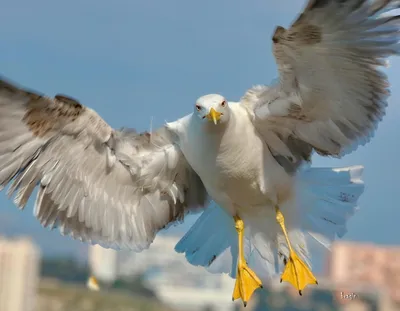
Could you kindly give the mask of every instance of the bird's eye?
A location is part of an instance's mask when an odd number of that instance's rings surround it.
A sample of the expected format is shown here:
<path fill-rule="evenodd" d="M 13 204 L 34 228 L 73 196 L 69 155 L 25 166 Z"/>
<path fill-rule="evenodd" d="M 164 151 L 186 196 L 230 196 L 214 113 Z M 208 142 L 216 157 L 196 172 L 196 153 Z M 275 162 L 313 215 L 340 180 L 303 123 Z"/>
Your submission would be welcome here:
<path fill-rule="evenodd" d="M 221 104 L 222 107 L 225 107 L 226 105 L 226 100 L 224 100 Z"/>
<path fill-rule="evenodd" d="M 197 112 L 198 111 L 199 111 L 203 108 L 199 105 L 196 105 Z"/>

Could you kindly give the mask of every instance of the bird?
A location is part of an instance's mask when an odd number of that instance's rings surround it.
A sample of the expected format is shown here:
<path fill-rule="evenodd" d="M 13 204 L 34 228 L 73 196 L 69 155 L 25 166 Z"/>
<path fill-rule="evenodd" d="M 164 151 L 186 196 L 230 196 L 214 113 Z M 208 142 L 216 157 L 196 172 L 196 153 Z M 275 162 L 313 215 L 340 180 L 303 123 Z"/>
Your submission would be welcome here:
<path fill-rule="evenodd" d="M 306 286 L 319 284 L 312 270 L 311 246 L 315 244 L 328 251 L 331 244 L 346 233 L 348 220 L 358 209 L 358 201 L 364 190 L 363 166 L 321 168 L 312 166 L 312 155 L 340 158 L 369 143 L 385 113 L 390 92 L 389 80 L 382 70 L 388 64 L 388 58 L 399 54 L 399 0 L 310 0 L 289 28 L 278 26 L 272 34 L 272 48 L 280 78 L 273 83 L 254 85 L 237 101 L 232 101 L 219 94 L 207 94 L 193 101 L 191 113 L 150 132 L 140 132 L 129 128 L 113 129 L 93 110 L 72 97 L 62 94 L 51 97 L 25 88 L 3 77 L 0 81 L 0 184 L 20 209 L 24 209 L 34 190 L 38 189 L 33 210 L 35 216 L 45 228 L 58 228 L 62 234 L 81 241 L 115 249 L 128 249 L 138 252 L 148 249 L 160 230 L 183 221 L 188 214 L 199 214 L 197 220 L 176 245 L 175 250 L 183 254 L 191 264 L 203 267 L 212 273 L 226 273 L 236 280 L 232 296 L 233 300 L 241 299 L 245 306 L 257 289 L 261 288 L 267 279 L 281 272 L 281 282 L 289 282 L 301 295 Z"/>

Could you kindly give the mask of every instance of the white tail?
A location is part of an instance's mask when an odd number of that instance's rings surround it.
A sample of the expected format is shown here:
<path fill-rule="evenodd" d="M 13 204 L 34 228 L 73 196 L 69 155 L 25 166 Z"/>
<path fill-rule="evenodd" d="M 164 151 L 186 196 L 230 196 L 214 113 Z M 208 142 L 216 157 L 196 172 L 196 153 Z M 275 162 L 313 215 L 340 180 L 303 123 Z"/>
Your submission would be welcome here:
<path fill-rule="evenodd" d="M 358 166 L 343 168 L 307 168 L 300 172 L 297 179 L 297 193 L 294 199 L 283 204 L 281 208 L 292 245 L 303 260 L 310 265 L 310 257 L 307 244 L 310 238 L 316 240 L 321 245 L 329 249 L 332 242 L 336 237 L 342 237 L 346 232 L 346 223 L 348 219 L 357 209 L 357 202 L 364 189 L 364 185 L 361 179 L 363 167 Z M 182 239 L 177 243 L 175 250 L 180 253 L 184 253 L 188 261 L 193 265 L 206 267 L 211 273 L 228 273 L 232 278 L 236 276 L 237 253 L 237 235 L 232 217 L 221 208 L 217 206 L 210 206 L 199 218 Z M 278 252 L 284 256 L 288 257 L 288 250 L 281 229 L 276 223 L 274 209 L 266 206 L 255 218 L 244 214 L 245 228 L 245 243 L 246 259 L 251 267 L 261 279 L 269 279 L 281 270 L 283 260 L 279 260 Z"/>
<path fill-rule="evenodd" d="M 341 237 L 347 232 L 346 224 L 348 219 L 355 213 L 358 208 L 357 203 L 360 196 L 364 190 L 364 184 L 361 178 L 363 171 L 363 166 L 355 166 L 344 168 L 312 168 L 304 171 L 301 175 L 299 189 L 300 207 L 303 224 L 303 229 L 309 232 L 310 235 L 328 249 L 336 236 Z"/>
<path fill-rule="evenodd" d="M 188 261 L 195 266 L 201 266 L 208 267 L 210 272 L 221 273 L 230 273 L 236 271 L 236 259 L 238 250 L 237 235 L 233 218 L 217 205 L 210 205 L 203 213 L 180 241 L 176 245 L 175 250 L 179 253 L 184 253 Z"/>

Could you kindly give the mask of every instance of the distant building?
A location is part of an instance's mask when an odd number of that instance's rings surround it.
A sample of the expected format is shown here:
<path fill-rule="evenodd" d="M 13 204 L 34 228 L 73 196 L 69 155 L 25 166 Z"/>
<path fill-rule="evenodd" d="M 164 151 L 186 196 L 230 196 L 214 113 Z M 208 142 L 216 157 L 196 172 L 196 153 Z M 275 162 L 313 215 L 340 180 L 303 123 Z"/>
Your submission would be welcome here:
<path fill-rule="evenodd" d="M 35 308 L 37 289 L 39 278 L 40 254 L 37 247 L 28 239 L 15 239 L 11 240 L 0 237 L 0 311 L 33 311 Z"/>
<path fill-rule="evenodd" d="M 179 238 L 172 236 L 165 236 L 161 235 L 156 237 L 155 241 L 151 244 L 150 248 L 138 253 L 130 251 L 120 251 L 118 254 L 118 265 L 119 275 L 123 277 L 125 276 L 129 277 L 141 274 L 148 271 L 151 268 L 163 267 L 168 265 L 171 261 L 176 261 L 177 256 L 180 256 L 173 250 Z"/>
<path fill-rule="evenodd" d="M 369 286 L 386 292 L 395 305 L 400 309 L 400 247 L 381 246 L 370 244 L 365 244 L 350 242 L 338 242 L 333 245 L 331 255 L 328 261 L 327 269 L 327 273 L 332 280 L 344 289 L 346 295 L 346 287 L 361 286 Z M 342 299 L 342 303 L 349 303 L 350 299 Z"/>
<path fill-rule="evenodd" d="M 90 245 L 89 247 L 88 260 L 91 273 L 94 276 L 100 281 L 106 283 L 113 283 L 117 278 L 118 269 L 117 264 L 118 264 L 117 257 L 118 259 L 118 254 L 115 250 L 102 248 L 101 246 L 97 245 L 94 246 Z"/>

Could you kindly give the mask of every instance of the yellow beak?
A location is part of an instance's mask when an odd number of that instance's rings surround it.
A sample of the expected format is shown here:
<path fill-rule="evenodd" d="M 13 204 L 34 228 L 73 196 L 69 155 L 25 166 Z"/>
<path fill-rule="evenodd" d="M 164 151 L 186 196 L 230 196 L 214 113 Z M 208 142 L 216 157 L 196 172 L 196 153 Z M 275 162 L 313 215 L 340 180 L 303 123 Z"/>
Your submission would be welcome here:
<path fill-rule="evenodd" d="M 221 117 L 221 113 L 216 111 L 214 108 L 211 108 L 209 114 L 206 115 L 207 119 L 211 121 L 211 120 L 215 123 L 213 124 L 217 124 L 217 121 L 219 121 Z"/>

